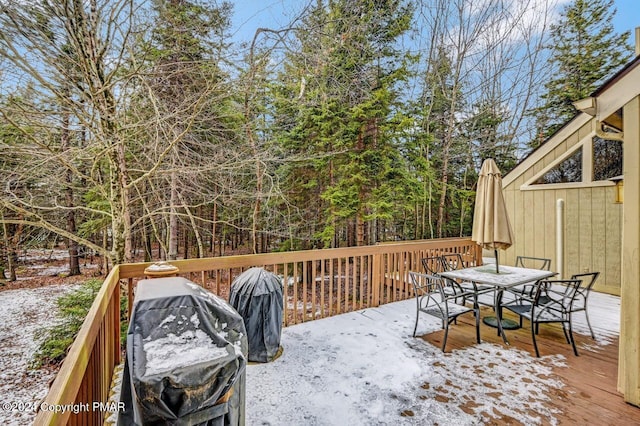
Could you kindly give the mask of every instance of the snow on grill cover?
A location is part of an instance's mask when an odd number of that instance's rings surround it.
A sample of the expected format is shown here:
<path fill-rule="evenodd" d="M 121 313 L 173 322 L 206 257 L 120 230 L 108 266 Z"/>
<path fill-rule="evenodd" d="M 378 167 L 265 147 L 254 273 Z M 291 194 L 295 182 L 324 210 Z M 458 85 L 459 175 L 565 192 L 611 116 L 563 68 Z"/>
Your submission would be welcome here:
<path fill-rule="evenodd" d="M 248 344 L 249 350 L 248 357 L 249 361 L 258 362 L 269 362 L 276 358 L 280 345 L 282 326 L 283 304 L 283 293 L 281 281 L 277 276 L 261 268 L 255 267 L 249 269 L 240 275 L 233 281 L 230 292 L 230 303 L 243 317 L 248 336 Z"/>
<path fill-rule="evenodd" d="M 184 278 L 175 277 L 143 280 L 138 283 L 127 339 L 127 349 L 121 396 L 121 401 L 125 402 L 125 411 L 120 414 L 118 424 L 127 425 L 172 424 L 207 425 L 243 425 L 245 408 L 245 376 L 247 341 L 243 319 L 227 302 Z M 229 392 L 230 398 L 224 402 L 216 403 Z"/>

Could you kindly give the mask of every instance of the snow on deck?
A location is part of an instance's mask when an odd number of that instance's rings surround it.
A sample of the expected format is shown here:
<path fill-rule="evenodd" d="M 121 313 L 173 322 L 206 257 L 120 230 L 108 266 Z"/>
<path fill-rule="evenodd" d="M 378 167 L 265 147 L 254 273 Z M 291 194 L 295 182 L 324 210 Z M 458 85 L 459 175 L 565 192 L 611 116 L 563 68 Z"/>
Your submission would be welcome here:
<path fill-rule="evenodd" d="M 525 424 L 555 424 L 554 413 L 549 411 L 545 389 L 563 386 L 549 374 L 552 366 L 564 363 L 562 356 L 552 355 L 535 358 L 520 350 L 484 343 L 446 354 L 423 340 L 411 336 L 415 318 L 415 300 L 409 300 L 283 328 L 282 336 L 283 355 L 272 363 L 247 365 L 246 425 L 337 425 L 408 424 L 421 425 L 444 424 L 468 425 L 482 423 L 479 413 L 495 409 L 519 419 Z M 36 347 L 33 331 L 55 319 L 55 299 L 73 286 L 52 286 L 34 289 L 0 291 L 0 389 L 6 402 L 35 403 L 45 396 L 51 374 L 30 371 L 26 367 Z M 597 338 L 591 345 L 606 345 L 619 334 L 619 297 L 592 292 L 589 304 L 590 316 Z M 29 425 L 35 412 L 0 412 L 0 425 Z M 418 335 L 438 330 L 441 324 L 435 319 L 422 315 L 418 327 Z M 583 313 L 574 316 L 575 332 L 588 335 Z M 524 399 L 527 404 L 526 417 L 513 411 Z M 442 388 L 447 390 L 447 398 L 442 397 Z M 496 397 L 496 389 L 503 391 Z"/>
<path fill-rule="evenodd" d="M 483 343 L 444 355 L 439 349 L 412 335 L 415 318 L 415 300 L 408 300 L 283 328 L 281 343 L 284 349 L 283 355 L 272 363 L 248 365 L 247 370 L 246 412 L 248 425 L 299 425 L 446 424 L 469 425 L 482 423 L 481 412 L 498 411 L 516 418 L 525 424 L 555 424 L 554 413 L 550 411 L 546 389 L 563 387 L 550 373 L 553 365 L 564 365 L 564 356 L 552 355 L 535 358 L 523 351 L 498 345 Z M 594 345 L 606 345 L 619 334 L 619 297 L 592 292 L 590 302 L 590 317 L 597 336 Z M 418 335 L 441 329 L 439 320 L 422 315 L 418 327 Z M 577 313 L 574 319 L 576 333 L 588 334 L 584 314 Z M 528 408 L 525 412 L 513 410 L 524 403 Z M 443 399 L 440 391 L 444 388 L 449 397 Z"/>

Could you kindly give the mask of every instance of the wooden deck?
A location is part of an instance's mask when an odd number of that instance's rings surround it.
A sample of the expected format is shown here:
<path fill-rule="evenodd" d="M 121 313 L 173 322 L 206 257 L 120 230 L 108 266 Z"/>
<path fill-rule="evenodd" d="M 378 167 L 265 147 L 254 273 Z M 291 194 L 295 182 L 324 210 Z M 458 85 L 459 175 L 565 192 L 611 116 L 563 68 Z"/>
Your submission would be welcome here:
<path fill-rule="evenodd" d="M 594 344 L 590 336 L 574 333 L 580 356 L 574 356 L 571 345 L 567 344 L 560 325 L 541 325 L 537 341 L 541 356 L 556 354 L 562 354 L 566 359 L 566 367 L 553 367 L 553 373 L 566 385 L 560 390 L 555 392 L 551 405 L 561 413 L 557 418 L 559 424 L 630 425 L 640 425 L 640 408 L 625 403 L 620 393 L 616 391 L 618 356 L 618 341 L 616 337 L 610 344 L 603 346 Z M 474 318 L 470 315 L 459 317 L 458 324 L 450 327 L 446 352 L 475 345 Z M 533 356 L 534 352 L 529 325 L 525 320 L 523 329 L 507 330 L 507 336 L 511 347 L 527 351 Z M 503 344 L 502 340 L 493 329 L 481 323 L 481 337 L 483 342 Z M 488 424 L 502 424 L 517 425 L 522 423 L 515 418 L 491 415 L 486 418 Z M 424 340 L 438 347 L 441 346 L 444 331 L 438 331 L 421 336 Z M 483 308 L 482 316 L 491 315 L 490 308 Z M 507 317 L 516 318 L 506 313 Z"/>

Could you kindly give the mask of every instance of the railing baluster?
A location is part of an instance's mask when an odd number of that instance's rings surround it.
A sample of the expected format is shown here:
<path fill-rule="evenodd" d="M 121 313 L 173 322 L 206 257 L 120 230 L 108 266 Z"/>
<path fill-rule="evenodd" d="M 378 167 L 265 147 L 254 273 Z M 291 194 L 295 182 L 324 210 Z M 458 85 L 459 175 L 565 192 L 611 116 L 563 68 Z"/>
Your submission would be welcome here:
<path fill-rule="evenodd" d="M 356 283 L 357 265 L 357 260 L 356 256 L 352 256 L 351 259 L 352 259 L 351 288 L 352 293 L 350 296 L 352 299 L 352 311 L 356 311 L 357 309 L 357 294 L 356 289 L 357 281 Z"/>
<path fill-rule="evenodd" d="M 320 316 L 321 318 L 325 317 L 326 312 L 325 305 L 325 268 L 325 260 L 320 260 Z"/>
<path fill-rule="evenodd" d="M 283 267 L 283 299 L 285 324 L 290 325 L 291 323 L 290 318 L 291 314 L 289 308 L 289 288 L 288 281 L 289 283 L 288 272 L 288 264 L 284 262 Z"/>
<path fill-rule="evenodd" d="M 334 311 L 333 306 L 333 301 L 334 279 L 334 259 L 330 257 L 329 262 L 329 288 L 328 292 L 329 302 L 328 315 L 331 317 Z"/>
<path fill-rule="evenodd" d="M 127 282 L 128 282 L 127 290 L 128 292 L 128 318 L 130 319 L 132 311 L 132 306 L 134 297 L 133 296 L 133 278 L 129 278 Z"/>
<path fill-rule="evenodd" d="M 317 261 L 313 260 L 308 263 L 311 265 L 310 271 L 308 271 L 309 275 L 309 280 L 312 287 L 311 288 L 312 293 L 311 296 L 311 319 L 315 320 L 317 317 L 317 303 L 318 305 L 317 296 L 317 291 L 316 270 L 317 270 L 316 266 L 316 262 Z"/>
<path fill-rule="evenodd" d="M 308 294 L 309 279 L 308 262 L 304 261 L 306 262 L 302 262 L 302 274 L 303 296 L 302 311 L 303 313 L 302 322 L 305 322 L 307 318 Z"/>
<path fill-rule="evenodd" d="M 344 283 L 343 276 L 343 257 L 337 258 L 336 269 L 336 314 L 339 314 L 343 312 L 343 287 Z"/>
<path fill-rule="evenodd" d="M 294 262 L 293 265 L 293 293 L 294 315 L 294 324 L 298 324 L 298 313 L 299 309 L 298 296 L 298 267 L 297 262 Z"/>

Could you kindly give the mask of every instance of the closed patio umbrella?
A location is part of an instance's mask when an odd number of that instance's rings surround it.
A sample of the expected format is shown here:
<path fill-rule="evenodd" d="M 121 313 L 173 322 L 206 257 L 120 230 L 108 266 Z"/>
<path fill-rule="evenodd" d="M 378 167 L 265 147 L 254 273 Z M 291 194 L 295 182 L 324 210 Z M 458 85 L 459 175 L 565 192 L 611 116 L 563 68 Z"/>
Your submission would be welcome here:
<path fill-rule="evenodd" d="M 499 273 L 498 249 L 507 249 L 513 244 L 513 233 L 506 208 L 502 187 L 502 180 L 501 173 L 493 159 L 486 159 L 482 165 L 478 180 L 472 234 L 472 240 L 486 249 L 494 249 L 496 261 L 496 273 Z"/>

